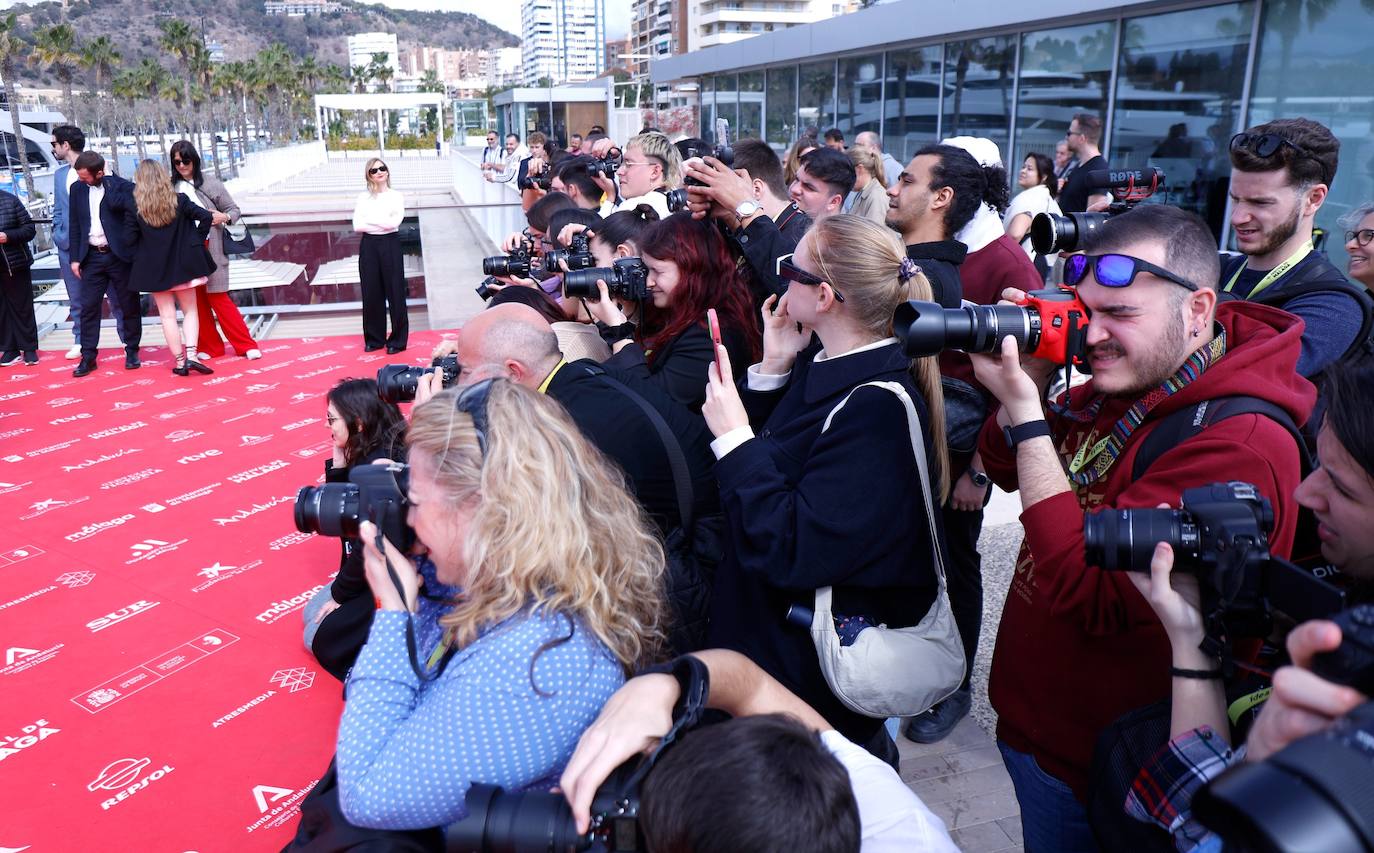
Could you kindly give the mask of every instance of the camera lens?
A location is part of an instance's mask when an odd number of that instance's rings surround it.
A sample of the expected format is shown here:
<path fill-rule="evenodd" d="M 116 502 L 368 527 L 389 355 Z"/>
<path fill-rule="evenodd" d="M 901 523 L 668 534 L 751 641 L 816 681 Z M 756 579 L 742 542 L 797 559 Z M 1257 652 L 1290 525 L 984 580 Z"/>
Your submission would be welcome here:
<path fill-rule="evenodd" d="M 1074 213 L 1064 216 L 1043 213 L 1037 215 L 1032 221 L 1030 232 L 1032 245 L 1037 253 L 1045 255 L 1061 252 L 1072 252 L 1080 250 L 1088 240 L 1108 219 L 1109 215 L 1105 213 Z"/>
<path fill-rule="evenodd" d="M 357 536 L 359 521 L 359 488 L 351 483 L 328 483 L 323 485 L 302 487 L 298 492 L 294 507 L 295 527 L 301 532 L 336 537 Z"/>
<path fill-rule="evenodd" d="M 998 349 L 1001 340 L 1009 335 L 1015 339 L 1022 353 L 1032 351 L 1039 342 L 1039 313 L 1022 307 L 1001 305 L 991 306 L 977 305 L 948 309 L 934 302 L 910 301 L 898 306 L 894 315 L 894 334 L 902 341 L 905 354 L 913 358 L 937 354 L 946 349 L 957 349 L 972 353 L 992 352 Z"/>
<path fill-rule="evenodd" d="M 426 374 L 432 372 L 432 368 L 423 368 L 406 365 L 386 365 L 379 369 L 377 374 L 378 396 L 384 401 L 393 403 L 412 402 L 416 397 L 420 378 Z"/>
<path fill-rule="evenodd" d="M 575 823 L 564 798 L 560 795 L 541 792 L 509 793 L 496 786 L 475 783 L 470 786 L 466 798 L 468 817 L 450 827 L 447 833 L 448 849 L 483 851 L 487 853 L 547 853 L 588 849 L 590 841 L 577 833 Z"/>
<path fill-rule="evenodd" d="M 686 188 L 678 188 L 667 192 L 667 207 L 672 212 L 677 212 L 687 209 L 688 201 L 688 196 Z"/>
<path fill-rule="evenodd" d="M 1154 550 L 1158 542 L 1168 542 L 1176 551 L 1177 566 L 1181 566 L 1196 549 L 1197 531 L 1188 514 L 1177 509 L 1110 509 L 1088 514 L 1084 517 L 1084 536 L 1087 563 L 1109 571 L 1123 570 L 1149 572 Z"/>
<path fill-rule="evenodd" d="M 618 280 L 615 269 L 595 267 L 588 269 L 571 271 L 564 274 L 563 283 L 565 297 L 577 297 L 595 300 L 599 299 L 599 292 L 596 284 L 598 280 L 605 280 L 609 289 L 613 294 L 615 285 Z"/>

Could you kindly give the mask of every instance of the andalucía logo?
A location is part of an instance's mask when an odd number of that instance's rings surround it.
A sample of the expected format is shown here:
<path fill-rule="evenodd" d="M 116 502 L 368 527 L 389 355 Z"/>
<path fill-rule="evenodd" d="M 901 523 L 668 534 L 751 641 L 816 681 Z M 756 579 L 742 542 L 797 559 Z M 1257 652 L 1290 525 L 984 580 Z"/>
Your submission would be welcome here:
<path fill-rule="evenodd" d="M 270 435 L 265 436 L 247 435 L 241 435 L 240 447 L 246 447 L 261 444 L 268 441 L 273 437 Z"/>
<path fill-rule="evenodd" d="M 5 676 L 17 674 L 32 668 L 56 657 L 65 644 L 60 643 L 45 649 L 35 649 L 15 647 L 8 648 L 5 653 L 4 665 L 0 667 L 0 676 Z"/>
<path fill-rule="evenodd" d="M 255 821 L 244 828 L 250 833 L 263 828 L 275 828 L 294 820 L 299 811 L 299 801 L 305 797 L 319 780 L 315 780 L 300 789 L 283 788 L 265 785 L 255 785 L 252 789 L 252 794 L 260 815 Z"/>
<path fill-rule="evenodd" d="M 126 758 L 110 762 L 87 786 L 90 792 L 108 791 L 116 793 L 101 802 L 101 810 L 108 810 L 138 793 L 175 770 L 173 766 L 164 764 L 159 768 L 139 778 L 145 769 L 151 764 L 151 760 L 145 757 L 140 759 Z"/>
<path fill-rule="evenodd" d="M 131 546 L 132 557 L 125 561 L 125 565 L 132 565 L 136 563 L 148 561 L 177 549 L 188 542 L 190 538 L 185 538 L 175 541 L 169 541 L 153 539 L 144 540 Z"/>
<path fill-rule="evenodd" d="M 138 600 L 131 604 L 86 623 L 86 627 L 96 633 L 158 606 L 161 602 L 152 602 L 145 600 Z"/>
<path fill-rule="evenodd" d="M 25 487 L 31 485 L 33 481 L 27 481 L 20 483 L 0 482 L 0 495 L 7 494 L 19 491 Z"/>

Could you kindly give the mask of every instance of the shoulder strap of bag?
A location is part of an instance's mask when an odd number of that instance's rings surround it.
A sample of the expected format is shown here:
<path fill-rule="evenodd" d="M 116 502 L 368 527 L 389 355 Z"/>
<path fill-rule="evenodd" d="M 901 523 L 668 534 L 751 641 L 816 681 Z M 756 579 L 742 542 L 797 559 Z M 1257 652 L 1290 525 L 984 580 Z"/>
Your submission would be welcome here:
<path fill-rule="evenodd" d="M 660 413 L 637 392 L 602 369 L 597 368 L 601 375 L 615 388 L 634 402 L 653 424 L 668 457 L 676 491 L 680 522 L 683 534 L 691 538 L 694 504 L 694 492 L 690 474 L 680 443 Z"/>
<path fill-rule="evenodd" d="M 1259 398 L 1247 396 L 1230 396 L 1202 401 L 1193 407 L 1178 410 L 1169 414 L 1145 437 L 1133 463 L 1132 478 L 1139 480 L 1154 462 L 1167 451 L 1203 431 L 1206 427 L 1231 417 L 1244 414 L 1257 414 L 1273 420 L 1291 434 L 1299 451 L 1303 474 L 1309 473 L 1314 466 L 1304 439 L 1293 420 L 1285 410 L 1273 403 Z"/>
<path fill-rule="evenodd" d="M 923 432 L 913 403 L 906 391 L 899 383 L 887 381 L 874 381 L 856 386 L 831 411 L 823 424 L 822 433 L 827 430 L 836 414 L 842 409 L 857 390 L 871 386 L 885 389 L 897 396 L 905 409 L 911 443 L 918 471 L 934 558 L 938 584 L 942 594 L 947 588 L 945 567 L 936 522 L 936 508 L 931 496 L 929 471 L 924 445 Z M 815 591 L 815 612 L 830 611 L 832 588 L 828 586 Z"/>

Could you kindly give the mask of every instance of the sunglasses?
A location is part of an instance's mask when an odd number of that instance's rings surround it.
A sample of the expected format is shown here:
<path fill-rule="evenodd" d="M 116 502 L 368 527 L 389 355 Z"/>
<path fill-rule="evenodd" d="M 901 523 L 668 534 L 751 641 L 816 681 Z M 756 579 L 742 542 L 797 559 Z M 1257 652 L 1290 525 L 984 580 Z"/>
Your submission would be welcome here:
<path fill-rule="evenodd" d="M 174 166 L 187 165 L 192 165 L 191 161 L 177 158 L 173 158 L 171 162 Z"/>
<path fill-rule="evenodd" d="M 1104 287 L 1121 288 L 1131 285 L 1138 272 L 1146 272 L 1167 280 L 1191 291 L 1198 291 L 1198 286 L 1167 270 L 1143 260 L 1127 255 L 1114 253 L 1099 255 L 1071 255 L 1064 262 L 1064 283 L 1070 286 L 1076 286 L 1082 282 L 1090 266 L 1097 282 Z"/>
<path fill-rule="evenodd" d="M 1325 163 L 1309 150 L 1277 134 L 1270 133 L 1258 134 L 1243 132 L 1232 137 L 1229 145 L 1230 151 L 1247 151 L 1258 157 L 1267 159 L 1273 156 L 1284 146 L 1292 148 L 1299 156 L 1309 159 L 1318 165 L 1322 178 L 1322 182 L 1329 185 L 1331 180 Z"/>
<path fill-rule="evenodd" d="M 1355 231 L 1345 231 L 1345 242 L 1354 242 L 1360 247 L 1365 247 L 1374 241 L 1374 229 L 1362 229 Z"/>
<path fill-rule="evenodd" d="M 455 401 L 455 409 L 471 416 L 480 451 L 484 459 L 487 451 L 487 434 L 489 430 L 487 408 L 489 397 L 496 380 L 492 379 L 485 379 L 464 388 L 458 395 Z"/>
<path fill-rule="evenodd" d="M 373 167 L 368 169 L 368 173 L 371 174 L 386 173 L 390 170 L 385 165 Z"/>
<path fill-rule="evenodd" d="M 818 286 L 826 282 L 821 278 L 796 266 L 792 261 L 794 254 L 790 253 L 778 258 L 776 262 L 776 274 L 779 279 L 809 286 Z M 837 302 L 843 303 L 844 299 L 841 293 L 832 286 L 831 288 Z"/>

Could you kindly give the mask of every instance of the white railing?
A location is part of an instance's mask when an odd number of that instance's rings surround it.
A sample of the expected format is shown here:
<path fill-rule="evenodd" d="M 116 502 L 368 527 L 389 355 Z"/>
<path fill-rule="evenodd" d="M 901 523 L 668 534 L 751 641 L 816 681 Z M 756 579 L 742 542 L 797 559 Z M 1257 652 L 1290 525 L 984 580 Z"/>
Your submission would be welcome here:
<path fill-rule="evenodd" d="M 267 187 L 285 180 L 326 162 L 325 144 L 320 140 L 248 153 L 237 177 L 225 183 L 231 194 L 258 192 Z"/>

